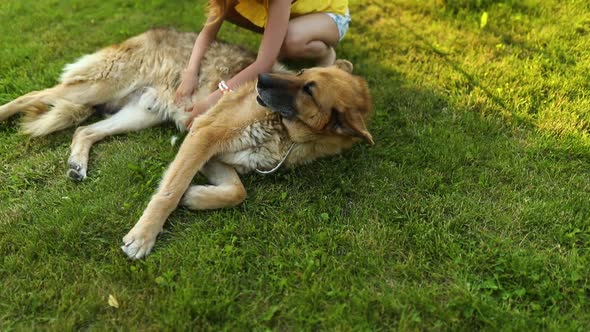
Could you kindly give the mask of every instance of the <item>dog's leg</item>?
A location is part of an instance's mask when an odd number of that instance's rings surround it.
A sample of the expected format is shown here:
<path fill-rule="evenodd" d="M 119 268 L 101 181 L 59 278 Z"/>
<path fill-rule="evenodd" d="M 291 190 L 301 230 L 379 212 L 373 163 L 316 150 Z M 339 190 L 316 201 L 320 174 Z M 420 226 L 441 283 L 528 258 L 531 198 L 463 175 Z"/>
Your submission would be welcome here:
<path fill-rule="evenodd" d="M 212 185 L 196 185 L 189 188 L 184 195 L 181 204 L 191 209 L 198 210 L 225 208 L 235 206 L 243 202 L 246 197 L 246 191 L 235 169 L 232 167 L 215 160 L 210 160 L 201 171 Z"/>
<path fill-rule="evenodd" d="M 68 162 L 68 169 L 67 174 L 72 180 L 79 181 L 83 180 L 86 176 L 90 149 L 92 145 L 108 136 L 139 130 L 152 127 L 165 121 L 158 112 L 149 111 L 142 105 L 136 101 L 125 106 L 118 112 L 111 117 L 88 126 L 80 127 L 75 132 L 71 146 L 71 153 Z"/>
<path fill-rule="evenodd" d="M 214 128 L 209 124 L 199 128 L 198 123 L 194 123 L 192 129 L 186 137 L 175 158 L 164 175 L 158 190 L 151 200 L 140 219 L 123 239 L 124 244 L 121 248 L 132 259 L 142 258 L 149 254 L 155 243 L 156 237 L 160 233 L 167 218 L 178 205 L 183 195 L 189 186 L 191 181 L 196 174 L 204 165 L 219 149 L 220 143 L 231 135 L 228 130 L 223 130 L 221 126 Z M 205 124 L 208 120 L 198 121 Z M 201 117 L 207 117 L 206 113 Z"/>

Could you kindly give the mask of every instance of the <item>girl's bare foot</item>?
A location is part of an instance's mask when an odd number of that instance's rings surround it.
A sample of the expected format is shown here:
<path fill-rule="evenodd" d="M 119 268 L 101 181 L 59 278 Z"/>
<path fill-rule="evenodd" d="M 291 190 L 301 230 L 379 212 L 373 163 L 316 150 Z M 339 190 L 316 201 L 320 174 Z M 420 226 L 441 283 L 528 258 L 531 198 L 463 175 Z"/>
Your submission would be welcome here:
<path fill-rule="evenodd" d="M 333 47 L 329 46 L 328 49 L 327 53 L 324 57 L 320 58 L 316 64 L 317 66 L 321 67 L 325 67 L 330 66 L 334 64 L 336 60 L 336 53 Z"/>

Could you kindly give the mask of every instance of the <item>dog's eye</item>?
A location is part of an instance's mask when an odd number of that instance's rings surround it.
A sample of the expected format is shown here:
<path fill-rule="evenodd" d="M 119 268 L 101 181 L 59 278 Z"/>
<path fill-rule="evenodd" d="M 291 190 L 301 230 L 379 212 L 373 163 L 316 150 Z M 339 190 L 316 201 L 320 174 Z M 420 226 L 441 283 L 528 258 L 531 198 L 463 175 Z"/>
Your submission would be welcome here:
<path fill-rule="evenodd" d="M 303 86 L 302 90 L 308 95 L 313 97 L 313 89 L 316 85 L 316 83 L 312 81 L 312 82 L 307 83 Z"/>
<path fill-rule="evenodd" d="M 297 72 L 296 76 L 299 76 L 303 74 L 304 72 L 304 71 L 302 68 L 301 70 Z"/>

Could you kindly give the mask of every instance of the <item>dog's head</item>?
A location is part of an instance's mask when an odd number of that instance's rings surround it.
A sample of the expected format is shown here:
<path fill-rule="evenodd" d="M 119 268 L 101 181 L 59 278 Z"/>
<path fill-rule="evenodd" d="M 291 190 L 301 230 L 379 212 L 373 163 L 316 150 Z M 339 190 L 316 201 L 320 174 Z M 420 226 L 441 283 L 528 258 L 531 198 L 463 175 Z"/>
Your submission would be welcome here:
<path fill-rule="evenodd" d="M 350 62 L 343 60 L 337 60 L 334 66 L 322 68 L 313 68 L 300 71 L 297 75 L 287 74 L 259 74 L 257 85 L 258 96 L 257 100 L 259 104 L 275 112 L 279 113 L 286 123 L 292 122 L 304 125 L 310 134 L 321 135 L 336 135 L 360 138 L 373 146 L 374 141 L 366 126 L 369 117 L 372 111 L 371 100 L 367 83 L 361 78 L 351 74 L 353 67 Z"/>

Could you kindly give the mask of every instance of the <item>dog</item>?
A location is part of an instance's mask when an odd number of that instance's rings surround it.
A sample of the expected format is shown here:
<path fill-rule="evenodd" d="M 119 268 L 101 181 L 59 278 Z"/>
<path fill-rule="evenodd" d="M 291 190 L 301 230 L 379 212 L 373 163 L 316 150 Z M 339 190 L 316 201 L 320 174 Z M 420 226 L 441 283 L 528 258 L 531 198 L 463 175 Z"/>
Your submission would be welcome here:
<path fill-rule="evenodd" d="M 194 210 L 215 209 L 236 206 L 246 199 L 246 191 L 238 175 L 254 171 L 265 172 L 309 162 L 317 158 L 337 154 L 361 140 L 373 145 L 374 141 L 366 125 L 372 113 L 371 97 L 366 80 L 352 74 L 352 63 L 339 59 L 332 67 L 306 69 L 295 73 L 276 63 L 271 73 L 259 75 L 257 81 L 246 83 L 223 96 L 216 105 L 194 120 L 175 158 L 164 174 L 159 187 L 139 220 L 123 239 L 122 251 L 133 260 L 149 255 L 170 213 L 180 204 Z M 186 130 L 187 106 L 174 104 L 174 94 L 191 53 L 197 34 L 165 29 L 154 29 L 81 58 L 76 62 L 66 66 L 57 86 L 44 90 L 32 92 L 0 107 L 0 121 L 18 113 L 25 113 L 22 127 L 24 132 L 33 136 L 43 136 L 81 123 L 99 109 L 114 115 L 90 125 L 78 127 L 72 141 L 67 173 L 72 180 L 81 181 L 87 177 L 89 152 L 92 145 L 108 136 L 147 128 L 169 121 L 175 122 L 179 130 Z M 190 101 L 200 100 L 216 89 L 219 82 L 232 77 L 255 60 L 255 56 L 241 47 L 214 41 L 207 51 L 201 64 L 198 87 Z M 211 185 L 191 185 L 191 180 L 200 171 Z"/>

